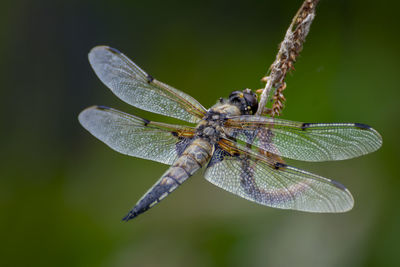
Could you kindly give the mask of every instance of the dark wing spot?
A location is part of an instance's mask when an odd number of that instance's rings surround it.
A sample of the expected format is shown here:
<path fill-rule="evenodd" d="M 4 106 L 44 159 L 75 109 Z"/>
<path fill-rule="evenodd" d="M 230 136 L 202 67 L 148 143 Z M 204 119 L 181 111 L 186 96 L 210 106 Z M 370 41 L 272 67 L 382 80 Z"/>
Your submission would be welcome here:
<path fill-rule="evenodd" d="M 146 78 L 148 83 L 149 83 L 153 82 L 154 78 L 150 75 L 148 73 Z"/>
<path fill-rule="evenodd" d="M 176 132 L 171 132 L 171 134 L 175 137 L 179 136 L 178 135 L 178 133 Z"/>
<path fill-rule="evenodd" d="M 368 130 L 372 128 L 368 125 L 360 123 L 354 123 L 354 126 L 358 128 Z"/>
<path fill-rule="evenodd" d="M 186 149 L 192 142 L 193 141 L 192 138 L 190 138 L 178 137 L 179 141 L 176 143 L 175 148 L 176 151 L 178 156 L 180 157 Z M 172 134 L 174 134 L 173 132 Z"/>
<path fill-rule="evenodd" d="M 123 54 L 118 50 L 116 49 L 111 47 L 107 47 L 109 51 L 115 54 Z"/>
<path fill-rule="evenodd" d="M 240 178 L 241 176 L 240 183 L 241 185 L 247 194 L 254 197 L 258 200 L 260 195 L 260 191 L 254 179 L 254 172 L 253 168 L 250 167 L 249 162 L 247 159 L 242 159 L 241 162 L 241 171 Z"/>
<path fill-rule="evenodd" d="M 98 109 L 103 110 L 108 110 L 112 109 L 106 106 L 99 105 L 95 107 Z"/>
<path fill-rule="evenodd" d="M 211 167 L 216 164 L 224 160 L 228 155 L 229 157 L 233 156 L 226 151 L 222 149 L 217 145 L 215 145 L 215 150 L 210 161 L 209 162 L 207 166 L 207 168 Z"/>
<path fill-rule="evenodd" d="M 277 162 L 274 164 L 274 168 L 277 170 L 283 168 L 285 168 L 287 165 L 283 163 L 279 162 Z"/>
<path fill-rule="evenodd" d="M 336 181 L 332 180 L 330 180 L 331 183 L 338 188 L 344 190 L 346 190 L 346 187 L 340 183 Z"/>
<path fill-rule="evenodd" d="M 301 127 L 302 130 L 306 130 L 308 128 L 313 124 L 311 123 L 303 123 Z"/>
<path fill-rule="evenodd" d="M 146 126 L 151 122 L 149 120 L 142 118 L 144 125 L 145 126 Z"/>

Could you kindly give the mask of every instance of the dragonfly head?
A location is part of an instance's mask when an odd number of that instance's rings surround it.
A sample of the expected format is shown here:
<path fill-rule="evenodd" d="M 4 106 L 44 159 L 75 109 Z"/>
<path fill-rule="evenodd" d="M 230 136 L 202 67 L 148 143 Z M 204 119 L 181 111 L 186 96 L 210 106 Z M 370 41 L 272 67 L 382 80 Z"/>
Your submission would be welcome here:
<path fill-rule="evenodd" d="M 243 115 L 250 115 L 255 114 L 258 108 L 258 102 L 256 94 L 249 89 L 245 89 L 242 91 L 233 91 L 229 96 L 229 102 L 239 107 L 240 110 Z"/>

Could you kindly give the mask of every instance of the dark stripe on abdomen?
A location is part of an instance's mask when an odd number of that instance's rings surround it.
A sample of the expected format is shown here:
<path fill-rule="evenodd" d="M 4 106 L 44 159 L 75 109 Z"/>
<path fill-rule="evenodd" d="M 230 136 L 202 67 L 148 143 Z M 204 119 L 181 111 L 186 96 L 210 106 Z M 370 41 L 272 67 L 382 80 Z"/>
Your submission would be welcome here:
<path fill-rule="evenodd" d="M 204 141 L 195 141 L 187 147 L 181 156 L 176 161 L 162 176 L 150 190 L 139 200 L 135 206 L 123 220 L 129 220 L 134 218 L 140 214 L 146 211 L 158 203 L 168 195 L 191 176 L 199 169 L 203 166 L 210 156 L 206 144 L 202 143 Z"/>

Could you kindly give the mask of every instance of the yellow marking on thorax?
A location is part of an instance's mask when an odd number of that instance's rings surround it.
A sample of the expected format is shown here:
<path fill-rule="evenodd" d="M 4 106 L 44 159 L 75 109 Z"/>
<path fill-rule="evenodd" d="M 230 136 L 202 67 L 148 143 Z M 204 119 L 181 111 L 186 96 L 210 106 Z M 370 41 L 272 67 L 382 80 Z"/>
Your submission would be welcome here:
<path fill-rule="evenodd" d="M 181 137 L 191 138 L 195 136 L 195 132 L 181 131 L 183 132 L 178 132 L 178 136 Z"/>
<path fill-rule="evenodd" d="M 235 149 L 234 146 L 231 141 L 225 140 L 226 139 L 221 139 L 218 143 L 218 144 L 221 148 L 227 152 L 232 155 L 236 155 L 239 154 L 239 150 Z"/>

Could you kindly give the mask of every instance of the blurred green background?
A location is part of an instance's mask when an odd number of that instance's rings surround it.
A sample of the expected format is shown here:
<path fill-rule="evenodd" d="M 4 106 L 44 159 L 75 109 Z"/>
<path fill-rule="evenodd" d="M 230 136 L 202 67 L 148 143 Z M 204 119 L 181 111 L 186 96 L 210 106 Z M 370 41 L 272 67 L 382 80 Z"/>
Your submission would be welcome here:
<path fill-rule="evenodd" d="M 165 170 L 168 166 L 118 154 L 86 132 L 78 123 L 77 116 L 82 109 L 93 104 L 101 104 L 156 120 L 164 119 L 160 116 L 136 110 L 118 99 L 100 82 L 88 64 L 87 53 L 94 45 L 107 44 L 122 51 L 153 76 L 195 97 L 206 107 L 211 107 L 220 96 L 226 97 L 232 90 L 262 87 L 260 80 L 275 57 L 278 45 L 302 1 L 136 1 L 132 0 L 98 1 L 35 1 L 21 0 L 3 2 L 0 23 L 1 130 L 0 227 L 0 266 L 394 266 L 398 261 L 400 231 L 399 118 L 399 36 L 398 1 L 370 1 L 322 0 L 303 51 L 295 66 L 296 70 L 287 78 L 286 105 L 282 118 L 311 122 L 358 122 L 370 124 L 382 134 L 384 141 L 383 147 L 375 153 L 354 160 L 310 164 L 295 162 L 297 166 L 341 182 L 351 190 L 356 202 L 354 209 L 346 214 L 312 214 L 274 209 L 254 204 L 215 187 L 197 174 L 156 207 L 132 221 L 123 224 L 120 220 Z"/>

